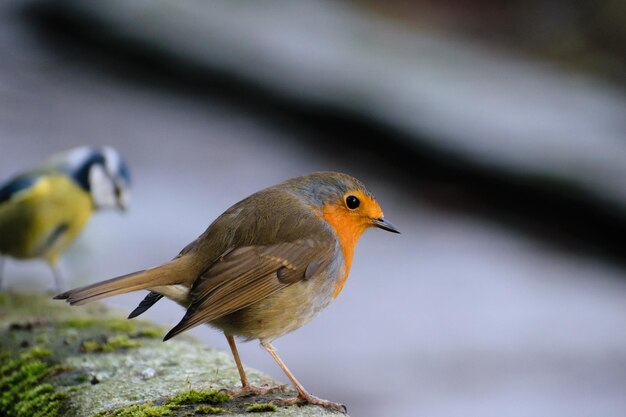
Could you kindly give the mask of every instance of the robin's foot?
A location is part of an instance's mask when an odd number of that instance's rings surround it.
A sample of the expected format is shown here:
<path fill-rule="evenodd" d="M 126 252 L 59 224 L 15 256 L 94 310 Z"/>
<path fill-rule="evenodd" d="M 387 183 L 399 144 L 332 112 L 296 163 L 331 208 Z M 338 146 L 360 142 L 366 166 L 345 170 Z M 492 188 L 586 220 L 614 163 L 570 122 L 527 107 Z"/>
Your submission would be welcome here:
<path fill-rule="evenodd" d="M 233 397 L 247 396 L 252 395 L 264 395 L 268 394 L 281 393 L 285 391 L 286 387 L 285 385 L 281 385 L 274 387 L 264 386 L 262 387 L 247 385 L 242 387 L 226 390 L 226 393 Z"/>
<path fill-rule="evenodd" d="M 348 411 L 345 405 L 339 403 L 335 403 L 327 400 L 321 399 L 309 394 L 304 395 L 300 394 L 296 397 L 286 399 L 282 399 L 277 401 L 278 404 L 288 406 L 297 404 L 301 405 L 308 404 L 317 405 L 329 409 L 345 413 Z"/>

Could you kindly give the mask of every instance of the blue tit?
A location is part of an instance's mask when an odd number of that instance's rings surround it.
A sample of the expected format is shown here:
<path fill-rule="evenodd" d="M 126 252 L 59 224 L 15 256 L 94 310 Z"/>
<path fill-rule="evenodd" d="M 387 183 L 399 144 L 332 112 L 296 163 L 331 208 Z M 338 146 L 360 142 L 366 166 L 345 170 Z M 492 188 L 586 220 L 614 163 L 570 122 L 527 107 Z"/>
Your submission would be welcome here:
<path fill-rule="evenodd" d="M 61 279 L 57 265 L 60 256 L 76 238 L 95 210 L 106 208 L 118 208 L 124 210 L 128 204 L 130 179 L 128 167 L 118 152 L 110 147 L 77 147 L 53 156 L 36 169 L 16 175 L 0 186 L 0 255 L 6 255 L 18 259 L 28 259 L 39 258 L 47 261 L 52 270 L 57 288 L 61 287 Z M 0 287 L 2 282 L 0 269 Z"/>

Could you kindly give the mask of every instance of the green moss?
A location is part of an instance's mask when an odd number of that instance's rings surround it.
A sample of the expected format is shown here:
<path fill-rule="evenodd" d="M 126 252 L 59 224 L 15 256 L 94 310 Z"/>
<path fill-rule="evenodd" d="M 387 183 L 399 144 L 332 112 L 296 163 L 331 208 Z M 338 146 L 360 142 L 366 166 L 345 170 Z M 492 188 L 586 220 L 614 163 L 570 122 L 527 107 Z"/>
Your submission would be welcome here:
<path fill-rule="evenodd" d="M 141 343 L 137 341 L 129 339 L 127 335 L 119 335 L 106 338 L 104 341 L 99 341 L 91 339 L 83 341 L 80 350 L 87 353 L 100 352 L 113 352 L 120 349 L 124 349 L 140 347 Z"/>
<path fill-rule="evenodd" d="M 41 360 L 48 357 L 53 353 L 44 348 L 36 347 L 15 357 L 5 352 L 0 353 L 3 364 L 0 368 L 0 415 L 12 417 L 54 417 L 59 416 L 63 401 L 66 397 L 65 393 L 55 390 L 53 386 L 42 381 L 47 377 L 57 372 L 57 368 Z"/>
<path fill-rule="evenodd" d="M 45 358 L 52 356 L 52 352 L 46 348 L 37 346 L 21 354 L 17 357 L 13 357 L 9 352 L 2 351 L 0 355 L 2 359 L 3 364 L 0 368 L 0 375 L 4 376 L 5 374 L 33 361 Z"/>
<path fill-rule="evenodd" d="M 136 324 L 126 319 L 121 319 L 109 318 L 105 319 L 85 318 L 73 318 L 60 322 L 60 326 L 76 328 L 77 329 L 83 329 L 96 326 L 100 326 L 113 331 L 126 332 L 133 332 L 136 328 Z"/>
<path fill-rule="evenodd" d="M 152 417 L 176 415 L 175 410 L 194 404 L 204 403 L 215 404 L 223 403 L 228 401 L 232 398 L 225 393 L 214 390 L 206 391 L 201 391 L 189 389 L 168 400 L 163 405 L 155 405 L 151 402 L 143 404 L 137 404 L 117 409 L 118 410 L 103 411 L 93 415 L 90 417 Z M 189 415 L 200 414 L 215 414 L 225 411 L 222 409 L 209 406 L 210 405 L 202 404 L 195 408 L 193 412 L 188 412 Z"/>
<path fill-rule="evenodd" d="M 137 404 L 110 411 L 103 411 L 91 416 L 94 417 L 151 417 L 170 416 L 174 415 L 173 410 L 168 405 L 161 406 L 153 405 L 151 402 L 143 404 Z"/>
<path fill-rule="evenodd" d="M 79 329 L 83 329 L 89 327 L 99 324 L 102 321 L 96 319 L 88 318 L 76 318 L 74 319 L 70 319 L 60 322 L 59 325 L 64 326 L 71 327 Z"/>
<path fill-rule="evenodd" d="M 19 403 L 15 404 L 16 417 L 49 417 L 58 416 L 64 399 L 68 396 L 65 393 L 56 391 L 52 385 L 48 384 L 43 384 L 27 392 Z"/>
<path fill-rule="evenodd" d="M 202 403 L 219 404 L 227 402 L 231 400 L 230 396 L 224 392 L 218 391 L 217 390 L 201 391 L 189 389 L 168 400 L 165 404 L 176 405 L 198 404 Z"/>
<path fill-rule="evenodd" d="M 50 349 L 40 346 L 36 346 L 21 355 L 22 356 L 26 358 L 45 358 L 50 357 L 54 354 L 53 353 Z"/>
<path fill-rule="evenodd" d="M 223 413 L 224 409 L 223 408 L 219 408 L 206 405 L 201 405 L 196 407 L 193 414 L 216 414 Z"/>
<path fill-rule="evenodd" d="M 153 327 L 154 328 L 149 328 L 143 329 L 138 331 L 134 336 L 138 337 L 153 338 L 159 338 L 163 336 L 163 331 L 160 329 Z"/>
<path fill-rule="evenodd" d="M 127 319 L 110 319 L 106 321 L 106 325 L 109 330 L 129 333 L 134 331 L 136 327 L 134 323 Z"/>
<path fill-rule="evenodd" d="M 123 319 L 109 318 L 105 319 L 83 318 L 74 318 L 62 321 L 59 325 L 61 327 L 68 327 L 78 329 L 84 329 L 92 327 L 98 327 L 116 332 L 131 334 L 132 337 L 140 337 L 153 338 L 160 337 L 164 334 L 162 330 L 147 322 L 141 321 L 131 321 L 127 319 Z"/>
<path fill-rule="evenodd" d="M 46 333 L 40 333 L 35 337 L 35 341 L 39 344 L 48 344 L 50 341 L 49 335 Z"/>
<path fill-rule="evenodd" d="M 99 412 L 91 417 L 154 417 L 175 415 L 175 410 L 187 405 L 202 403 L 219 404 L 230 400 L 232 398 L 225 393 L 213 390 L 209 391 L 201 391 L 189 389 L 168 400 L 162 405 L 153 405 L 153 403 L 137 404 L 111 411 L 107 411 Z M 195 408 L 193 414 L 215 414 L 223 412 L 223 409 L 213 407 L 203 404 Z"/>
<path fill-rule="evenodd" d="M 250 406 L 246 409 L 246 412 L 252 413 L 259 412 L 275 412 L 278 410 L 277 406 L 271 403 L 263 403 L 261 404 L 254 404 Z"/>

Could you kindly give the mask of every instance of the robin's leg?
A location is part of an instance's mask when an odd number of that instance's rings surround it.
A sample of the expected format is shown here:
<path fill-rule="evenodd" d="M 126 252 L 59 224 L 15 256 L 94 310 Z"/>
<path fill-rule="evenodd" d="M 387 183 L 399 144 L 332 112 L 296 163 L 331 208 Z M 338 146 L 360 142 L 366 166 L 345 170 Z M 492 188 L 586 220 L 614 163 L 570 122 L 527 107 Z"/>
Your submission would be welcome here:
<path fill-rule="evenodd" d="M 239 356 L 235 341 L 233 336 L 226 334 L 226 337 L 234 358 L 240 377 L 243 390 L 250 386 L 247 380 L 246 374 Z"/>
<path fill-rule="evenodd" d="M 228 390 L 228 393 L 233 396 L 238 396 L 250 394 L 256 394 L 260 395 L 284 391 L 284 387 L 281 386 L 277 387 L 256 387 L 249 384 L 235 343 L 234 337 L 231 335 L 225 334 L 226 337 L 231 350 L 240 376 L 242 387 L 237 389 Z"/>
<path fill-rule="evenodd" d="M 324 400 L 316 397 L 308 393 L 286 366 L 280 358 L 271 343 L 265 341 L 261 341 L 261 344 L 265 350 L 269 353 L 291 381 L 295 387 L 298 393 L 298 396 L 290 399 L 281 400 L 281 403 L 285 405 L 291 405 L 299 403 L 308 403 L 339 411 L 345 413 L 347 410 L 345 405 Z"/>

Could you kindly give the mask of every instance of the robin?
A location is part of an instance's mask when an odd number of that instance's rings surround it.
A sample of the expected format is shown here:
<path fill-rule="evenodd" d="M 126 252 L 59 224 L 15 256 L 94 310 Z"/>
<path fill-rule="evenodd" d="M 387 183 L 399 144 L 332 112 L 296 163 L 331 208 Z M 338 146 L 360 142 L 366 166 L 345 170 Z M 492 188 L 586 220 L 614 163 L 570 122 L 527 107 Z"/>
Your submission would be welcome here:
<path fill-rule="evenodd" d="M 280 359 L 272 343 L 275 339 L 297 329 L 311 320 L 341 293 L 349 273 L 356 244 L 363 232 L 371 226 L 399 234 L 395 226 L 383 218 L 383 212 L 373 196 L 360 181 L 346 174 L 334 172 L 319 172 L 291 179 L 253 194 L 232 206 L 221 215 L 194 241 L 189 244 L 171 261 L 159 266 L 65 292 L 55 297 L 76 305 L 123 293 L 147 289 L 151 291 L 128 318 L 132 318 L 141 314 L 165 296 L 188 308 L 183 318 L 163 339 L 169 339 L 204 322 L 223 331 L 229 344 L 241 378 L 241 388 L 230 391 L 236 395 L 252 393 L 263 394 L 277 389 L 250 385 L 238 354 L 234 336 L 250 341 L 256 339 L 280 366 L 297 390 L 297 397 L 284 400 L 284 404 L 308 403 L 345 411 L 343 405 L 320 399 L 308 393 Z"/>
<path fill-rule="evenodd" d="M 57 264 L 60 256 L 76 238 L 84 227 L 95 210 L 107 208 L 126 208 L 130 178 L 128 167 L 118 152 L 110 147 L 90 147 L 86 146 L 75 148 L 56 154 L 34 169 L 16 175 L 0 185 L 0 255 L 6 255 L 18 259 L 40 258 L 46 260 L 51 267 L 56 282 L 57 290 L 61 291 L 61 279 Z"/>

